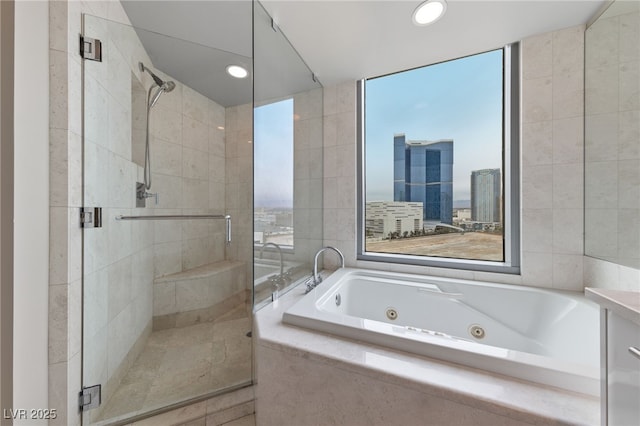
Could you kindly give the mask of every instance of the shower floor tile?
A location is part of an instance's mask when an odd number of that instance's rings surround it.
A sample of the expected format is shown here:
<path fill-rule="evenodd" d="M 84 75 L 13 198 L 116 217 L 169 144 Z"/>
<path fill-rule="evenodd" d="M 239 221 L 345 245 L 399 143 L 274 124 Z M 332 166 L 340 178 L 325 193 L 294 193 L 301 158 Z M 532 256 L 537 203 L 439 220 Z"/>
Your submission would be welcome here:
<path fill-rule="evenodd" d="M 97 421 L 102 422 L 108 419 L 120 419 L 140 414 L 201 395 L 250 381 L 252 372 L 251 347 L 251 339 L 245 335 L 251 330 L 251 319 L 243 304 L 212 322 L 198 324 L 186 327 L 154 331 L 149 337 L 142 352 L 122 379 L 121 384 L 106 404 Z"/>

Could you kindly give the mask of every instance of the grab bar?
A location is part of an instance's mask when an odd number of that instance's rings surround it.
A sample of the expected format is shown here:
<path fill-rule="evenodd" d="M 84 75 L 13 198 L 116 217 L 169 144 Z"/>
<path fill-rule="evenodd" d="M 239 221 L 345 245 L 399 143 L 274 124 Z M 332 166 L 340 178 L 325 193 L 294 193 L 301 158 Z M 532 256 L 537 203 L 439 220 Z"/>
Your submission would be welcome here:
<path fill-rule="evenodd" d="M 439 296 L 454 298 L 459 298 L 463 297 L 463 293 L 452 293 L 442 292 L 442 291 L 438 289 L 434 289 L 424 288 L 419 287 L 417 288 L 418 292 L 422 292 L 431 294 Z"/>
<path fill-rule="evenodd" d="M 227 245 L 230 245 L 231 241 L 231 215 L 178 215 L 134 216 L 127 216 L 119 215 L 114 218 L 119 221 L 124 220 L 181 220 L 204 219 L 225 219 L 225 240 Z"/>

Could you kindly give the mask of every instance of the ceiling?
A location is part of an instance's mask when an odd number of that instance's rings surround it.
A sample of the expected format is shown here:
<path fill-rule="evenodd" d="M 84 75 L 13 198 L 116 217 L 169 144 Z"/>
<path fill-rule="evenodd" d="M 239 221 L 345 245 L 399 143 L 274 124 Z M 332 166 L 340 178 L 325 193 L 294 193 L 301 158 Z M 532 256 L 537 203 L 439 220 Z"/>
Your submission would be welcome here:
<path fill-rule="evenodd" d="M 495 1 L 473 0 L 449 0 L 446 14 L 432 26 L 419 27 L 412 24 L 411 15 L 420 0 L 362 0 L 348 1 L 326 0 L 262 0 L 263 5 L 286 37 L 323 84 L 330 85 L 345 81 L 381 75 L 501 47 L 529 36 L 585 23 L 601 9 L 608 0 L 509 0 Z M 251 0 L 219 1 L 144 1 L 124 0 L 123 5 L 134 26 L 214 48 L 222 56 L 216 60 L 229 62 L 234 54 L 246 61 L 252 55 Z M 190 82 L 198 69 L 205 70 L 201 53 L 199 62 L 187 58 L 187 48 L 181 48 L 153 37 L 140 36 L 155 66 L 198 90 L 198 85 Z M 208 87 L 217 87 L 217 93 L 211 95 L 213 99 L 226 106 L 244 103 L 249 92 L 234 86 L 222 72 L 206 72 Z M 268 46 L 255 51 L 263 57 L 277 60 L 278 50 L 272 43 L 263 43 Z M 269 35 L 257 31 L 256 44 Z M 288 68 L 284 62 L 272 67 L 276 71 Z M 207 65 L 212 71 L 216 66 L 212 63 Z"/>
<path fill-rule="evenodd" d="M 250 1 L 156 1 L 122 0 L 123 6 L 155 68 L 185 84 L 225 107 L 250 103 L 252 98 L 252 87 L 250 79 L 236 79 L 227 75 L 226 67 L 232 64 L 241 65 L 250 70 L 252 61 L 252 5 Z"/>

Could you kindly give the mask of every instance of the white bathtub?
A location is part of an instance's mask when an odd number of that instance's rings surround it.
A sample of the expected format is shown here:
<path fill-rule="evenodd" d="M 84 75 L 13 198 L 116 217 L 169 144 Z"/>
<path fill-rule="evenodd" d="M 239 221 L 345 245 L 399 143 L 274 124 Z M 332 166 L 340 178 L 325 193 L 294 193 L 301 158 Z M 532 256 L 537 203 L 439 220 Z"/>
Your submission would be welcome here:
<path fill-rule="evenodd" d="M 599 311 L 596 305 L 577 294 L 526 287 L 359 269 L 341 268 L 283 314 L 283 322 L 413 353 L 586 394 L 599 395 Z"/>

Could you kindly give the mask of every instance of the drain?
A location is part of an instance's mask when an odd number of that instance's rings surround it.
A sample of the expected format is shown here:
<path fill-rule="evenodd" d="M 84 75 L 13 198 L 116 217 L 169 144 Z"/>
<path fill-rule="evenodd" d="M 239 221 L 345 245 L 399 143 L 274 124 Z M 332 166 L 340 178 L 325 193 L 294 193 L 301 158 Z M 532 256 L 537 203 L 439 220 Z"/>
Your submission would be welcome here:
<path fill-rule="evenodd" d="M 335 302 L 336 306 L 340 306 L 341 304 L 341 296 L 340 294 L 336 294 L 335 298 Z"/>
<path fill-rule="evenodd" d="M 398 315 L 397 311 L 393 308 L 388 308 L 386 311 L 386 315 L 388 319 L 392 320 L 396 320 L 398 316 Z"/>
<path fill-rule="evenodd" d="M 481 339 L 485 337 L 485 329 L 478 325 L 471 325 L 468 330 L 472 337 L 476 338 L 477 339 Z"/>

